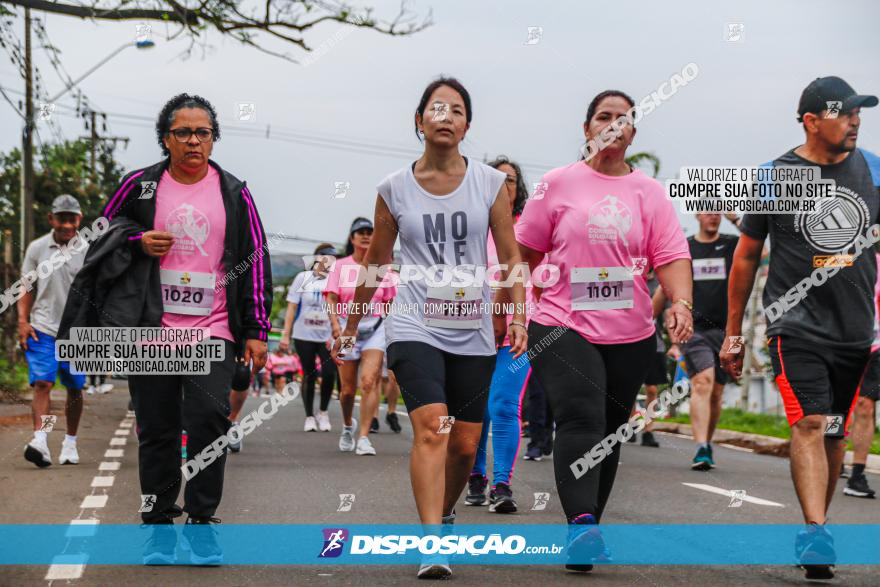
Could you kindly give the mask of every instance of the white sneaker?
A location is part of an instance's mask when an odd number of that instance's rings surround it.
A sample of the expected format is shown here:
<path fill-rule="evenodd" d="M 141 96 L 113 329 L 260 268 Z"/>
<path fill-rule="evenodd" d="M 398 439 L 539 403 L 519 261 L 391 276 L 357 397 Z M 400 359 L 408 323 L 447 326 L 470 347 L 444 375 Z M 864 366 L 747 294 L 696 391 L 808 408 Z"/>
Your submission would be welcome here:
<path fill-rule="evenodd" d="M 37 467 L 44 468 L 49 466 L 52 464 L 51 455 L 46 441 L 33 438 L 26 446 L 24 452 L 24 457 L 30 462 L 34 463 Z"/>
<path fill-rule="evenodd" d="M 372 445 L 368 437 L 363 436 L 358 439 L 356 449 L 356 455 L 376 455 L 376 451 Z"/>
<path fill-rule="evenodd" d="M 92 385 L 88 385 L 85 391 L 87 395 L 94 395 L 96 391 L 96 387 Z"/>
<path fill-rule="evenodd" d="M 315 417 L 310 416 L 305 419 L 304 430 L 305 432 L 314 431 L 318 431 L 317 423 Z"/>
<path fill-rule="evenodd" d="M 98 394 L 104 394 L 108 393 L 114 389 L 114 385 L 110 383 L 105 383 L 100 385 L 99 385 L 97 389 Z"/>
<path fill-rule="evenodd" d="M 347 426 L 343 425 L 343 430 L 340 437 L 339 446 L 340 451 L 349 452 L 355 450 L 354 430 L 357 428 L 357 420 L 352 417 L 352 426 Z"/>
<path fill-rule="evenodd" d="M 77 450 L 77 446 L 75 441 L 71 442 L 64 440 L 62 444 L 62 450 L 59 458 L 59 462 L 61 465 L 70 464 L 79 464 L 79 458 Z"/>
<path fill-rule="evenodd" d="M 320 411 L 316 417 L 318 425 L 320 431 L 331 431 L 332 428 L 328 413 Z"/>

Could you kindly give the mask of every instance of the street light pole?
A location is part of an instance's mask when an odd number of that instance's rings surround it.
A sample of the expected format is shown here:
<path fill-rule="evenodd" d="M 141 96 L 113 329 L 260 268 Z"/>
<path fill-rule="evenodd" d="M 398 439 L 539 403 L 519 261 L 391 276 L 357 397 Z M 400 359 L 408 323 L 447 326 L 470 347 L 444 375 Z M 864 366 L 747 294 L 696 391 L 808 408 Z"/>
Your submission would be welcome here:
<path fill-rule="evenodd" d="M 24 58 L 25 86 L 25 120 L 22 132 L 22 163 L 20 171 L 21 194 L 20 203 L 21 212 L 20 241 L 19 245 L 20 251 L 19 261 L 23 260 L 27 245 L 33 240 L 33 137 L 34 121 L 31 34 L 31 17 L 29 8 L 25 8 L 25 54 Z"/>
<path fill-rule="evenodd" d="M 31 47 L 31 26 L 30 9 L 25 7 L 25 81 L 26 85 L 25 100 L 25 121 L 22 133 L 21 199 L 20 254 L 19 260 L 23 260 L 27 245 L 33 240 L 34 233 L 33 212 L 33 146 L 34 116 Z M 66 84 L 65 89 L 49 99 L 49 103 L 53 103 L 64 95 L 96 70 L 125 49 L 133 46 L 141 49 L 152 48 L 155 44 L 150 38 L 124 44 L 87 71 L 76 80 Z"/>

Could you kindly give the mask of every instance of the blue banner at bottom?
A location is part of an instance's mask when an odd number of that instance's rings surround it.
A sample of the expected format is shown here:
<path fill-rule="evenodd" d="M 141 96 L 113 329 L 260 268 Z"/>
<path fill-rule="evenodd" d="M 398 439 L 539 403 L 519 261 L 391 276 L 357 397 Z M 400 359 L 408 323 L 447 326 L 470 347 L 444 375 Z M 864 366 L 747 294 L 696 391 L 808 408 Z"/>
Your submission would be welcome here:
<path fill-rule="evenodd" d="M 824 564 L 880 565 L 880 525 L 836 525 L 817 530 L 798 525 L 621 525 L 583 526 L 511 524 L 437 526 L 366 524 L 334 525 L 176 525 L 154 526 L 97 524 L 84 521 L 69 525 L 0 525 L 0 565 L 37 565 L 57 563 L 118 565 L 164 564 L 291 565 L 366 564 L 416 564 L 428 557 L 439 557 L 453 564 L 481 564 L 550 565 L 572 563 L 635 565 L 787 565 L 805 562 Z"/>

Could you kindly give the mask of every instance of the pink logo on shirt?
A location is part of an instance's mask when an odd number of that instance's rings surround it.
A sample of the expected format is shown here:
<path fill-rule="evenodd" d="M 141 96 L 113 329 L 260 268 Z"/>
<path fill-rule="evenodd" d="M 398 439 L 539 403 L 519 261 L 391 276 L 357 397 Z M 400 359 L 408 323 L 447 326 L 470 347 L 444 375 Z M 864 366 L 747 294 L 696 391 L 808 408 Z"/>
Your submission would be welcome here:
<path fill-rule="evenodd" d="M 616 196 L 607 194 L 603 199 L 595 204 L 590 208 L 588 225 L 587 225 L 590 242 L 594 244 L 616 244 L 618 238 L 623 241 L 624 246 L 628 246 L 626 236 L 632 227 L 632 215 L 629 207 Z"/>
<path fill-rule="evenodd" d="M 197 247 L 202 256 L 208 256 L 208 253 L 203 246 L 208 239 L 210 232 L 210 223 L 207 217 L 201 211 L 190 204 L 184 203 L 172 210 L 167 216 L 165 222 L 167 231 L 173 234 L 175 240 L 173 251 L 180 254 L 192 254 Z"/>

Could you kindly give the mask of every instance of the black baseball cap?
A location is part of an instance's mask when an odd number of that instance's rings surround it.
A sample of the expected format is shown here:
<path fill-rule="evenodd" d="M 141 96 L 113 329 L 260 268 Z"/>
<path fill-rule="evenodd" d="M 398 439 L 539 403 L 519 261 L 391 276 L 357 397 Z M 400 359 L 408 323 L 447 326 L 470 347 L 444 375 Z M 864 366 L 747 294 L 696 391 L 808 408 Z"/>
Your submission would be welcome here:
<path fill-rule="evenodd" d="M 803 90 L 799 103 L 797 120 L 802 123 L 802 118 L 805 113 L 813 113 L 817 114 L 832 107 L 830 103 L 839 102 L 837 109 L 841 112 L 847 112 L 858 107 L 873 107 L 878 105 L 878 97 L 871 95 L 859 95 L 849 84 L 839 77 L 829 76 L 815 79 Z"/>
<path fill-rule="evenodd" d="M 350 235 L 355 233 L 363 229 L 375 230 L 372 221 L 365 218 L 360 218 L 355 220 L 351 226 L 350 231 Z"/>

